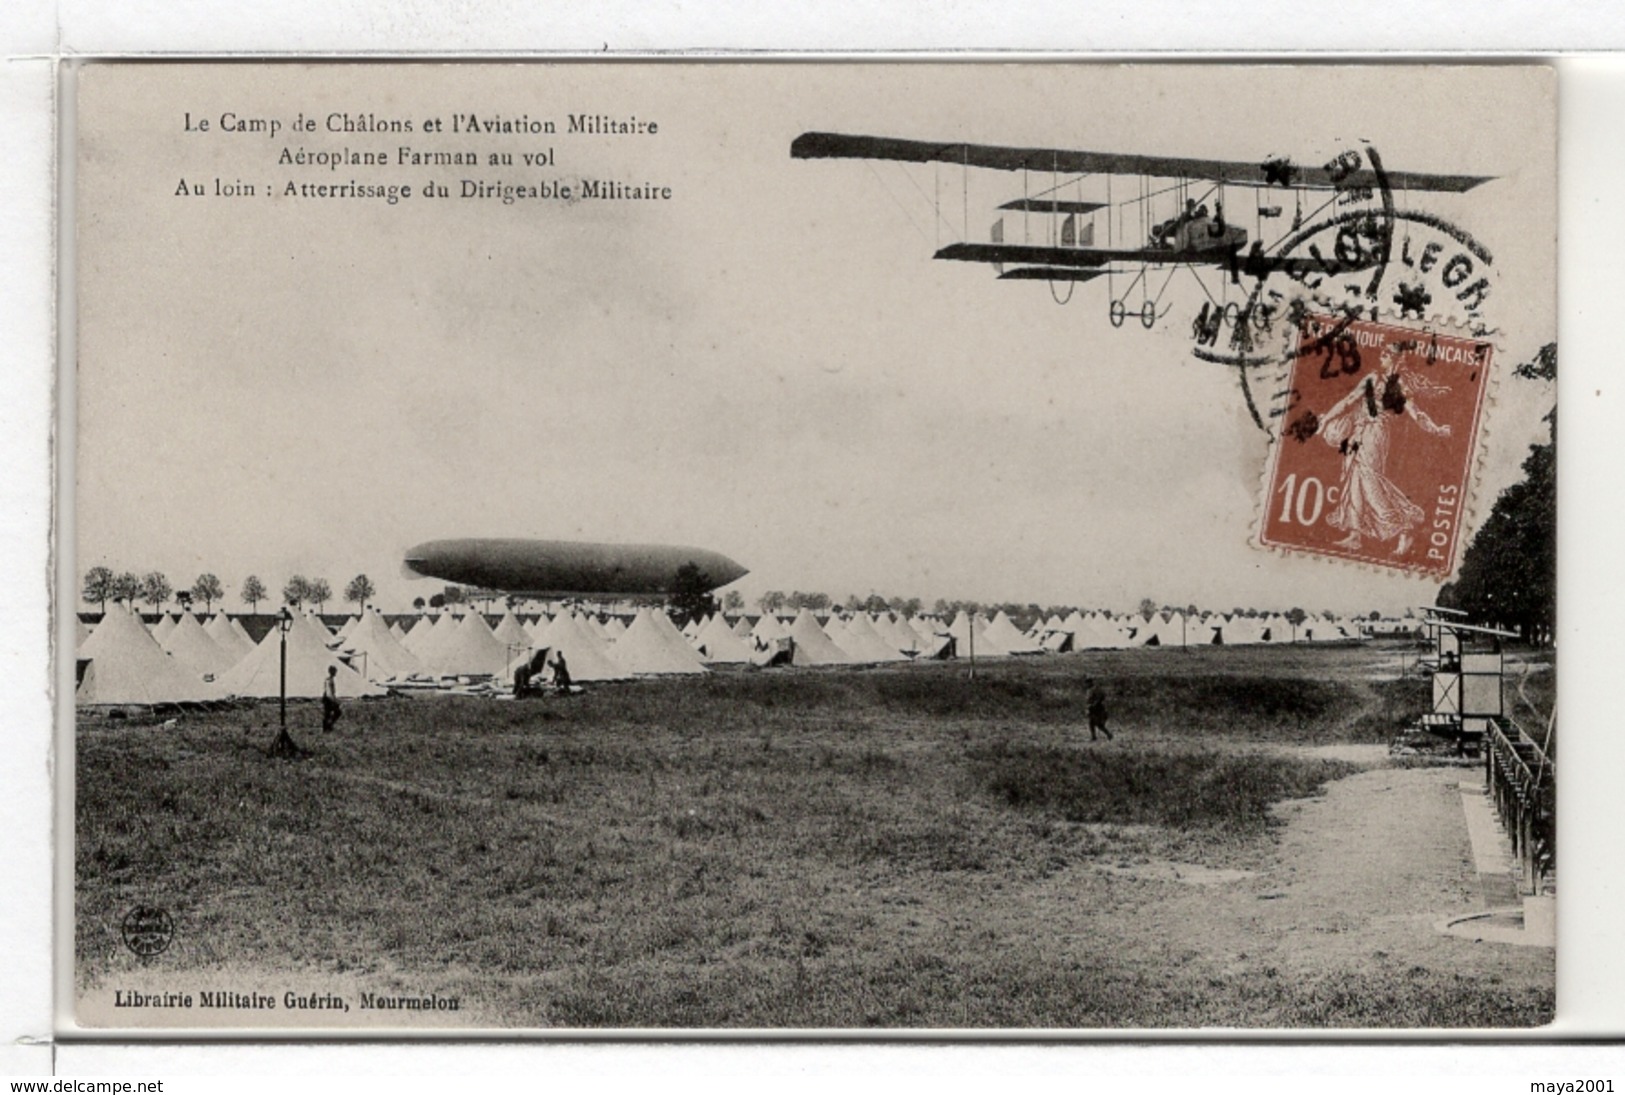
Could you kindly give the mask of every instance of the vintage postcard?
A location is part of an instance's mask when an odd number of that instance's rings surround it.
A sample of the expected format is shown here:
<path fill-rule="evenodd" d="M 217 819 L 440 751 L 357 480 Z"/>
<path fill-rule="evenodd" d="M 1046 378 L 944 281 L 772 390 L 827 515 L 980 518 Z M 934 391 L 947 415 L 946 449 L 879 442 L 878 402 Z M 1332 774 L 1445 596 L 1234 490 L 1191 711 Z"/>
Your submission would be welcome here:
<path fill-rule="evenodd" d="M 73 67 L 74 334 L 72 539 L 59 549 L 77 603 L 61 617 L 64 822 L 72 837 L 72 905 L 60 966 L 65 1022 L 82 1038 L 130 1032 L 789 1031 L 1532 1028 L 1555 1011 L 1556 79 L 1546 66 L 665 62 L 492 64 L 86 63 Z"/>

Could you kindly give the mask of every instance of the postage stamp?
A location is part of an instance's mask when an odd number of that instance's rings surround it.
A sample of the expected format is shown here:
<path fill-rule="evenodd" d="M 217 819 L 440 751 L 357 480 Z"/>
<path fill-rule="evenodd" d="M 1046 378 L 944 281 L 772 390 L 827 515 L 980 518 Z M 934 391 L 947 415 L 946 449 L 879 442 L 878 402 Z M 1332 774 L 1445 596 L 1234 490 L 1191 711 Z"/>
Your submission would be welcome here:
<path fill-rule="evenodd" d="M 1300 323 L 1289 388 L 1284 397 L 1281 435 L 1272 450 L 1259 535 L 1264 546 L 1336 557 L 1443 578 L 1451 574 L 1456 558 L 1484 395 L 1490 374 L 1492 346 L 1486 341 L 1382 323 L 1309 315 Z"/>

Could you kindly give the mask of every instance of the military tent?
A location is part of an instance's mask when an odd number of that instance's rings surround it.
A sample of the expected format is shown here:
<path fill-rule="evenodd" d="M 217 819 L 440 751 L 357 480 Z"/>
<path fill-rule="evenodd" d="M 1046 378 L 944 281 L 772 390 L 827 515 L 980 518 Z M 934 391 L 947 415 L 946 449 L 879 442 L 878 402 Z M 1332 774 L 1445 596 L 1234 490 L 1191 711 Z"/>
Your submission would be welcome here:
<path fill-rule="evenodd" d="M 350 664 L 371 681 L 381 682 L 391 678 L 404 678 L 423 671 L 423 664 L 395 638 L 378 613 L 369 611 L 363 614 L 340 644 L 341 649 L 350 657 Z"/>
<path fill-rule="evenodd" d="M 302 614 L 294 614 L 286 639 L 287 695 L 291 698 L 316 698 L 322 696 L 329 666 L 337 666 L 336 686 L 339 696 L 350 698 L 385 694 L 385 690 L 367 681 L 358 673 L 343 663 L 327 646 L 330 635 L 314 621 Z M 227 695 L 267 698 L 280 696 L 282 634 L 274 626 L 251 653 L 220 678 L 216 684 Z"/>
<path fill-rule="evenodd" d="M 421 661 L 424 654 L 424 645 L 433 633 L 435 622 L 433 618 L 420 615 L 407 631 L 401 645 Z"/>
<path fill-rule="evenodd" d="M 234 665 L 253 650 L 255 645 L 242 628 L 240 624 L 230 618 L 223 612 L 214 614 L 202 628 L 216 644 L 230 656 Z"/>
<path fill-rule="evenodd" d="M 1004 611 L 1000 610 L 987 628 L 986 634 L 989 642 L 1004 647 L 1008 653 L 1018 655 L 1036 654 L 1041 652 L 1041 647 L 1018 629 Z"/>
<path fill-rule="evenodd" d="M 889 613 L 879 613 L 874 616 L 871 622 L 876 633 L 892 647 L 905 655 L 912 656 L 918 653 L 923 645 L 918 636 L 901 618 L 894 619 Z"/>
<path fill-rule="evenodd" d="M 920 616 L 906 622 L 910 628 L 922 641 L 925 645 L 922 649 L 929 648 L 935 641 L 946 634 L 946 629 L 939 626 L 938 622 L 928 617 Z"/>
<path fill-rule="evenodd" d="M 664 612 L 645 607 L 640 609 L 625 634 L 618 639 L 610 649 L 610 657 L 625 671 L 638 675 L 700 673 L 707 671 L 699 656 L 682 636 Z"/>
<path fill-rule="evenodd" d="M 160 644 L 176 661 L 198 676 L 213 678 L 222 674 L 240 659 L 220 647 L 190 612 L 184 612 Z"/>
<path fill-rule="evenodd" d="M 791 664 L 799 666 L 851 664 L 854 659 L 832 641 L 824 629 L 820 627 L 813 612 L 804 607 L 798 613 L 789 627 L 789 637 L 792 642 Z"/>
<path fill-rule="evenodd" d="M 969 616 L 962 609 L 949 627 L 949 631 L 956 641 L 957 654 L 962 657 L 1002 656 L 1011 653 L 1004 645 L 988 635 L 988 623 L 981 615 Z"/>
<path fill-rule="evenodd" d="M 851 652 L 846 649 L 844 642 L 846 635 L 847 621 L 836 612 L 831 612 L 822 625 L 822 629 L 828 638 L 839 648 L 845 652 L 851 657 Z M 853 660 L 863 660 L 854 658 Z"/>
<path fill-rule="evenodd" d="M 849 654 L 854 661 L 862 663 L 903 661 L 908 659 L 895 645 L 877 633 L 866 614 L 857 611 L 846 623 L 842 638 L 837 644 Z"/>
<path fill-rule="evenodd" d="M 440 666 L 440 651 L 451 643 L 460 626 L 462 619 L 461 615 L 448 611 L 444 611 L 432 619 L 428 630 L 421 641 L 408 647 L 411 651 L 424 664 L 425 668 L 435 672 L 444 672 Z"/>
<path fill-rule="evenodd" d="M 83 667 L 75 693 L 75 704 L 82 706 L 195 702 L 221 698 L 220 686 L 205 681 L 168 655 L 132 612 L 118 604 L 110 607 L 77 656 Z"/>
<path fill-rule="evenodd" d="M 433 645 L 425 661 L 427 668 L 445 675 L 501 675 L 511 659 L 509 649 L 494 636 L 483 615 L 476 611 L 464 615 L 447 636 Z"/>
<path fill-rule="evenodd" d="M 555 617 L 539 634 L 534 648 L 549 648 L 564 655 L 568 672 L 574 681 L 598 681 L 623 679 L 630 675 L 610 656 L 608 644 L 592 632 L 585 618 L 566 612 Z"/>
<path fill-rule="evenodd" d="M 789 632 L 773 612 L 764 611 L 752 629 L 752 636 L 756 639 L 766 643 L 776 639 L 787 637 Z"/>
<path fill-rule="evenodd" d="M 732 632 L 721 614 L 717 614 L 708 621 L 693 638 L 692 644 L 707 663 L 745 664 L 751 662 L 754 649 L 751 640 L 742 640 Z"/>
<path fill-rule="evenodd" d="M 504 613 L 498 623 L 492 630 L 493 636 L 506 647 L 522 647 L 530 645 L 533 637 L 524 630 L 522 623 L 509 611 Z"/>

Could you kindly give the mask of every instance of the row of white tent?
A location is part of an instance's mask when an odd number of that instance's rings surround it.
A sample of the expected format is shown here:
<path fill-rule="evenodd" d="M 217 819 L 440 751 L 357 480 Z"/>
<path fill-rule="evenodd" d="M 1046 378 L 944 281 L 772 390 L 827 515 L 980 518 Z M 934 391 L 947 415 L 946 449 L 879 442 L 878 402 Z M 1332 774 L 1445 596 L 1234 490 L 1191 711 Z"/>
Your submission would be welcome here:
<path fill-rule="evenodd" d="M 334 666 L 340 696 L 382 695 L 388 688 L 435 687 L 476 678 L 506 682 L 541 649 L 551 660 L 562 654 L 572 679 L 588 682 L 706 671 L 707 665 L 856 665 L 969 656 L 994 657 L 1133 647 L 1343 640 L 1359 637 L 1359 627 L 1311 616 L 1295 628 L 1282 616 L 1122 616 L 1095 612 L 1039 621 L 1024 633 L 1001 611 L 990 620 L 961 612 L 948 624 L 928 615 L 910 618 L 884 613 L 831 614 L 822 622 L 807 608 L 788 618 L 771 613 L 729 620 L 720 613 L 678 630 L 663 611 L 641 608 L 629 621 L 562 610 L 525 621 L 508 612 L 493 626 L 478 611 L 421 616 L 409 629 L 371 609 L 351 618 L 334 634 L 313 614 L 294 614 L 286 638 L 288 696 L 320 696 L 329 666 Z M 75 697 L 81 705 L 142 704 L 279 695 L 284 639 L 275 627 L 256 645 L 239 622 L 219 612 L 202 623 L 190 613 L 162 618 L 149 630 L 129 608 L 114 606 L 92 633 L 79 623 L 80 680 Z"/>
<path fill-rule="evenodd" d="M 1075 611 L 1064 619 L 1053 617 L 1036 623 L 1026 636 L 1049 651 L 1120 648 L 1150 646 L 1244 645 L 1358 640 L 1364 636 L 1359 621 L 1341 622 L 1317 615 L 1308 615 L 1296 626 L 1283 614 L 1252 616 L 1209 613 L 1191 615 L 1176 613 L 1116 617 L 1102 612 L 1083 614 Z"/>

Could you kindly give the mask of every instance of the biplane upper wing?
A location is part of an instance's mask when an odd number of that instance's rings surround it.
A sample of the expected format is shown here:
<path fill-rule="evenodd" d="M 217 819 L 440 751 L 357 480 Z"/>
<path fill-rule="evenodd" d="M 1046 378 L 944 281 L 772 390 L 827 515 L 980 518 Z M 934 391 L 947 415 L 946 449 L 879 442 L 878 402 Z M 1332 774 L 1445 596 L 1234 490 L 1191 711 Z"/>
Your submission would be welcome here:
<path fill-rule="evenodd" d="M 1384 171 L 1381 178 L 1369 167 L 1338 173 L 1325 166 L 1299 166 L 1280 160 L 1251 163 L 1204 159 L 927 141 L 809 131 L 797 137 L 791 144 L 792 158 L 857 158 L 923 163 L 932 162 L 1011 171 L 1141 175 L 1159 178 L 1209 180 L 1237 186 L 1321 189 L 1377 188 L 1383 180 L 1393 190 L 1463 192 L 1491 180 L 1492 176 L 1477 176 Z"/>

